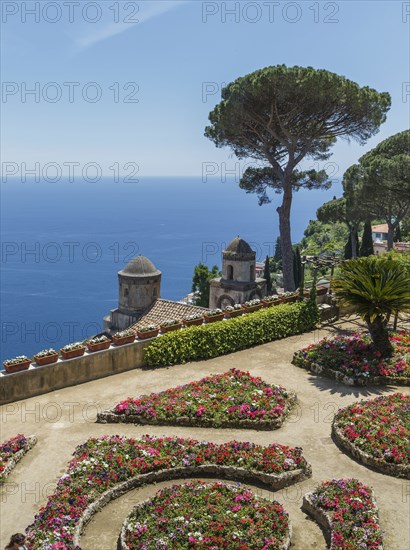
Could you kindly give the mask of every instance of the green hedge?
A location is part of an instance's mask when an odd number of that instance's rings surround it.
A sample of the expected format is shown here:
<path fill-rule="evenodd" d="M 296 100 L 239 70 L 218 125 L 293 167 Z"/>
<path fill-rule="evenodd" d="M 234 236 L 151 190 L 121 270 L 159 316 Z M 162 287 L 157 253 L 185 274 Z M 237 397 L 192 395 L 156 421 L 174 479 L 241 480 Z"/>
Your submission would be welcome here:
<path fill-rule="evenodd" d="M 192 326 L 179 331 L 167 333 L 160 337 L 154 339 L 150 345 L 144 350 L 144 361 L 146 365 L 151 367 L 185 363 L 185 362 L 211 358 L 290 336 L 308 331 L 314 328 L 319 319 L 319 313 L 316 305 L 310 301 L 282 305 L 264 309 L 229 320 L 216 322 L 200 326 Z"/>

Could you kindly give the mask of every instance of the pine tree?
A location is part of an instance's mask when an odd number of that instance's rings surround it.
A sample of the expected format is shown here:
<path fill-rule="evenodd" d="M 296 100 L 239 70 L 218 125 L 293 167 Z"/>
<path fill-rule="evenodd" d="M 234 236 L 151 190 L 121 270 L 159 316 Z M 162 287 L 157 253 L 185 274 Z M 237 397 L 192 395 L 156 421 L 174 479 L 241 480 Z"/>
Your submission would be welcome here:
<path fill-rule="evenodd" d="M 344 258 L 347 259 L 352 259 L 353 256 L 352 251 L 352 246 L 350 234 L 349 236 L 344 249 Z M 356 241 L 356 250 L 359 250 L 359 246 L 358 235 L 356 231 L 355 235 Z"/>
<path fill-rule="evenodd" d="M 361 247 L 360 245 L 360 256 L 364 256 L 366 257 L 374 254 L 371 223 L 370 220 L 367 220 L 364 225 Z"/>
<path fill-rule="evenodd" d="M 266 281 L 267 285 L 267 294 L 270 295 L 271 293 L 272 287 L 272 283 L 270 269 L 270 265 L 269 256 L 266 256 L 264 270 L 264 274 L 263 276 Z"/>

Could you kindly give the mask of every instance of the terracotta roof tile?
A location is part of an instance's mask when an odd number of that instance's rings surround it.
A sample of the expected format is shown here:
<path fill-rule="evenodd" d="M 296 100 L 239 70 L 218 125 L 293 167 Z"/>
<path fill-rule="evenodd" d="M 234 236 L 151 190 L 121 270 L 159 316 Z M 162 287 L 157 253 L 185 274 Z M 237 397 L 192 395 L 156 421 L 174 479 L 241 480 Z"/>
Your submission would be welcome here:
<path fill-rule="evenodd" d="M 154 303 L 144 314 L 137 323 L 133 324 L 130 328 L 137 329 L 148 324 L 152 324 L 159 325 L 166 320 L 171 319 L 181 320 L 194 313 L 205 313 L 208 309 L 197 306 L 190 305 L 163 299 L 157 299 Z"/>
<path fill-rule="evenodd" d="M 372 225 L 372 232 L 388 233 L 388 225 L 386 224 L 381 224 L 377 225 Z"/>

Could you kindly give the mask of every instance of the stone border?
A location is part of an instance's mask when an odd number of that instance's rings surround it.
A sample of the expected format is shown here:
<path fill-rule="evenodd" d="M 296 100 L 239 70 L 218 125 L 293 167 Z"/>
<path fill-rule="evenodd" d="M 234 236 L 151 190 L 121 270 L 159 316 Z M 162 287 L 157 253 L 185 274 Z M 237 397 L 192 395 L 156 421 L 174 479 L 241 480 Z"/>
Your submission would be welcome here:
<path fill-rule="evenodd" d="M 297 395 L 293 392 L 288 392 L 288 400 L 280 417 L 271 421 L 249 420 L 228 421 L 216 426 L 212 420 L 197 418 L 182 417 L 170 419 L 150 419 L 146 418 L 141 415 L 133 415 L 119 414 L 115 413 L 113 409 L 104 411 L 97 413 L 97 423 L 131 423 L 139 425 L 170 426 L 196 427 L 222 429 L 228 428 L 233 429 L 251 429 L 263 431 L 267 431 L 277 429 L 281 427 L 297 402 Z"/>
<path fill-rule="evenodd" d="M 17 464 L 30 449 L 34 447 L 38 440 L 36 436 L 26 436 L 27 443 L 25 446 L 11 456 L 7 462 L 5 467 L 3 471 L 0 475 L 0 485 L 4 482 L 6 478 L 11 472 Z"/>
<path fill-rule="evenodd" d="M 315 520 L 318 525 L 323 529 L 326 542 L 329 550 L 335 550 L 335 546 L 333 544 L 333 535 L 331 527 L 332 523 L 332 519 L 331 515 L 321 508 L 315 505 L 314 501 L 312 499 L 313 492 L 309 492 L 304 495 L 301 509 Z M 371 492 L 371 498 L 374 509 L 378 514 L 378 510 L 373 489 L 369 488 Z M 376 549 L 379 550 L 383 550 L 383 544 Z M 378 522 L 380 528 L 380 519 Z"/>
<path fill-rule="evenodd" d="M 133 514 L 135 510 L 142 507 L 153 499 L 148 499 L 133 507 L 133 509 L 124 520 L 118 540 L 118 550 L 129 550 L 129 546 L 125 543 L 126 529 L 126 524 L 131 514 Z M 292 527 L 289 516 L 288 512 L 285 510 L 288 515 L 288 534 L 279 550 L 287 550 L 291 547 L 292 531 Z M 264 500 L 268 501 L 255 495 L 255 499 L 260 501 Z"/>
<path fill-rule="evenodd" d="M 343 451 L 366 466 L 373 468 L 385 474 L 399 478 L 410 479 L 410 465 L 389 463 L 379 458 L 373 457 L 369 454 L 355 446 L 348 438 L 344 436 L 341 430 L 337 425 L 337 414 L 336 414 L 332 423 L 332 437 L 337 446 Z"/>
<path fill-rule="evenodd" d="M 350 386 L 366 386 L 370 384 L 379 385 L 389 385 L 387 384 L 406 386 L 410 386 L 410 377 L 398 377 L 384 376 L 364 377 L 360 379 L 354 379 L 338 371 L 326 367 L 317 363 L 312 362 L 299 356 L 300 352 L 295 352 L 292 360 L 292 364 L 298 367 L 309 371 L 343 383 Z"/>
<path fill-rule="evenodd" d="M 307 463 L 305 469 L 299 469 L 282 473 L 278 475 L 255 471 L 251 471 L 234 466 L 226 466 L 214 464 L 175 468 L 142 474 L 120 483 L 105 492 L 85 509 L 76 526 L 73 535 L 73 547 L 80 546 L 80 539 L 85 527 L 89 522 L 94 514 L 101 510 L 106 504 L 133 489 L 138 488 L 146 484 L 155 483 L 161 481 L 169 481 L 175 479 L 201 476 L 201 474 L 213 475 L 217 477 L 247 483 L 262 483 L 270 487 L 275 491 L 302 481 L 311 477 L 312 473 L 311 464 Z"/>

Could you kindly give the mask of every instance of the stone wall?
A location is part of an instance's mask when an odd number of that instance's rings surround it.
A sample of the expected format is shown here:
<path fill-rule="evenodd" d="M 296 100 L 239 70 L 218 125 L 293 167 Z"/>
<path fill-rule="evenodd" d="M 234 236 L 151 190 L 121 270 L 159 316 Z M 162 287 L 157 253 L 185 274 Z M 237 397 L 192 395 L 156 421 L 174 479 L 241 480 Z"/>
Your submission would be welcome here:
<path fill-rule="evenodd" d="M 86 352 L 84 356 L 67 360 L 59 359 L 57 363 L 41 367 L 32 365 L 28 370 L 10 374 L 0 372 L 0 405 L 29 398 L 62 388 L 72 386 L 138 368 L 143 366 L 143 350 L 151 340 L 145 340 L 118 347 L 112 346 L 107 350 L 91 353 Z"/>

